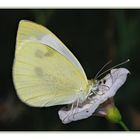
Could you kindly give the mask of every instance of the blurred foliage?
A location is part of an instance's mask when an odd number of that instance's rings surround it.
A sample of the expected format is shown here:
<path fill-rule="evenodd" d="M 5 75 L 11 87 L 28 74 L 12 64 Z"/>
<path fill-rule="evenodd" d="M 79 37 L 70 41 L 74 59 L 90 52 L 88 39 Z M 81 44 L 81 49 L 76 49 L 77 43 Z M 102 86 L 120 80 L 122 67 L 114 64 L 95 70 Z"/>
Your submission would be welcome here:
<path fill-rule="evenodd" d="M 139 84 L 140 72 L 140 67 L 139 65 L 140 59 L 139 55 L 140 51 L 140 10 L 126 9 L 114 9 L 94 10 L 90 9 L 86 10 L 78 9 L 40 9 L 0 9 L 0 20 L 1 18 L 0 27 L 0 72 L 1 70 L 0 79 L 0 130 L 86 130 L 96 130 L 123 130 L 119 126 L 109 123 L 106 119 L 98 117 L 91 117 L 85 120 L 75 122 L 65 125 L 59 120 L 57 112 L 61 106 L 56 106 L 48 108 L 34 108 L 24 105 L 18 98 L 12 80 L 12 68 L 14 57 L 16 34 L 19 21 L 23 19 L 31 20 L 41 24 L 47 27 L 63 41 L 66 45 L 76 56 L 82 65 L 89 79 L 94 77 L 96 74 L 105 63 L 111 59 L 113 60 L 113 65 L 117 64 L 129 58 L 131 60 L 129 63 L 122 66 L 128 68 L 131 72 L 126 83 L 119 91 L 115 97 L 115 101 L 122 115 L 123 119 L 131 130 L 140 130 L 140 88 Z"/>

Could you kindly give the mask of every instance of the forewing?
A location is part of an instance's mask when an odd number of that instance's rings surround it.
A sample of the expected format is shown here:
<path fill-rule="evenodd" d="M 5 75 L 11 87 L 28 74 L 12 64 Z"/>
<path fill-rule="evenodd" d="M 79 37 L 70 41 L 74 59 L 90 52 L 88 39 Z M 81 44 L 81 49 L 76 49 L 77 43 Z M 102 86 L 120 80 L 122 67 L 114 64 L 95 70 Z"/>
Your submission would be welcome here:
<path fill-rule="evenodd" d="M 39 41 L 39 42 L 49 46 L 50 47 L 54 49 L 63 55 L 77 67 L 80 71 L 85 79 L 86 81 L 87 79 L 86 75 L 81 65 L 74 55 L 73 55 L 63 43 L 50 31 L 46 28 L 42 26 L 32 22 L 25 20 L 21 20 L 23 21 L 20 21 L 18 32 L 17 41 L 17 46 L 18 48 L 22 47 L 22 43 L 23 43 L 28 40 L 34 40 Z"/>

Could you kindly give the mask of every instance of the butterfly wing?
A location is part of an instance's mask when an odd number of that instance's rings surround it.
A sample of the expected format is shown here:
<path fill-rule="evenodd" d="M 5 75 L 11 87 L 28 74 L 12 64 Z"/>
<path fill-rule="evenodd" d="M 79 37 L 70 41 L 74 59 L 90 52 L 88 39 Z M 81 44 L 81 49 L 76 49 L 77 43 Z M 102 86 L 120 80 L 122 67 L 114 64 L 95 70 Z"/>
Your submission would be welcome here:
<path fill-rule="evenodd" d="M 18 34 L 17 39 L 17 46 L 19 49 L 22 45 L 21 44 L 25 42 L 23 41 L 31 40 L 35 40 L 39 42 L 49 46 L 50 47 L 54 49 L 64 56 L 79 69 L 86 81 L 87 79 L 86 75 L 81 65 L 74 55 L 73 55 L 63 43 L 50 31 L 46 28 L 41 25 L 34 23 L 30 21 L 25 20 L 21 20 L 19 24 Z"/>
<path fill-rule="evenodd" d="M 16 52 L 13 70 L 13 74 L 14 82 L 19 98 L 24 102 L 29 105 L 34 106 L 50 106 L 62 104 L 68 104 L 74 102 L 78 97 L 80 92 L 85 90 L 88 84 L 78 68 L 74 65 L 65 57 L 54 49 L 48 46 L 36 41 L 25 41 L 20 47 L 20 49 L 17 49 Z"/>

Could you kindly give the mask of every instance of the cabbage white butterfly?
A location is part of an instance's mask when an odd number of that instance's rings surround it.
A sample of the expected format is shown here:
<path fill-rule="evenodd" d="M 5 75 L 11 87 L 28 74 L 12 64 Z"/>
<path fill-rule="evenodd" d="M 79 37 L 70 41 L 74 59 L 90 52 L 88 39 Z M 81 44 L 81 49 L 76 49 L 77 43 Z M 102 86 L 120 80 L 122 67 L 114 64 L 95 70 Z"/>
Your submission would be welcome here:
<path fill-rule="evenodd" d="M 93 92 L 96 87 L 96 81 L 88 80 L 84 71 L 81 65 L 76 58 L 60 40 L 50 31 L 46 28 L 30 21 L 25 20 L 21 20 L 19 24 L 16 41 L 16 45 L 15 56 L 13 67 L 13 79 L 16 90 L 19 97 L 23 102 L 31 106 L 40 107 L 46 107 L 50 106 L 66 104 L 81 103 L 85 101 L 91 92 L 91 89 Z"/>

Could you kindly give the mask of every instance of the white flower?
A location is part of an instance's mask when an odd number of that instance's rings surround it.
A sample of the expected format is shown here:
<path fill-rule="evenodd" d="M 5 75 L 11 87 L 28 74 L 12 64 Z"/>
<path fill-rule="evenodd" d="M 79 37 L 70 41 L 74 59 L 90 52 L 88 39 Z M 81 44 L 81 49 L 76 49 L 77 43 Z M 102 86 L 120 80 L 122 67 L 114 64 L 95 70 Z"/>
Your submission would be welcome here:
<path fill-rule="evenodd" d="M 119 88 L 125 83 L 127 76 L 128 73 L 130 73 L 127 69 L 123 68 L 120 68 L 116 69 L 112 69 L 109 74 L 108 74 L 102 79 L 98 81 L 99 83 L 97 86 L 97 93 L 91 96 L 90 99 L 88 97 L 87 99 L 83 104 L 78 106 L 74 106 L 72 110 L 71 111 L 71 107 L 64 107 L 62 108 L 58 111 L 59 117 L 62 121 L 62 123 L 66 124 L 71 122 L 74 121 L 85 119 L 89 117 L 96 113 L 97 114 L 105 115 L 105 111 L 104 108 L 99 107 L 100 105 L 106 101 L 114 96 Z"/>

